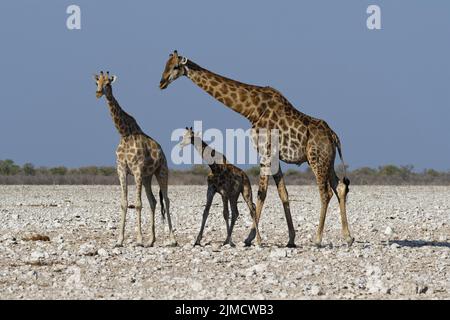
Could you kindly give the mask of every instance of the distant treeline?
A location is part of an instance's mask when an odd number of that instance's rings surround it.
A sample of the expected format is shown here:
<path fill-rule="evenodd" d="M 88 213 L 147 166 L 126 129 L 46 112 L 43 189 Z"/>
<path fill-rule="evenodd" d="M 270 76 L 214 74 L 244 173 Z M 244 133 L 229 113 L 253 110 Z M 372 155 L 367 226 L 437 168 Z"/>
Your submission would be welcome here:
<path fill-rule="evenodd" d="M 119 183 L 116 172 L 116 168 L 111 166 L 92 166 L 77 168 L 68 168 L 63 166 L 53 167 L 35 167 L 32 163 L 27 163 L 22 166 L 16 164 L 11 160 L 0 160 L 0 184 L 15 185 L 49 185 L 53 184 L 72 185 L 115 185 Z M 347 170 L 347 174 L 353 185 L 450 185 L 450 171 L 444 172 L 428 169 L 418 172 L 414 171 L 412 166 L 403 166 L 388 165 L 375 168 L 365 167 L 353 170 Z M 210 169 L 205 165 L 193 165 L 189 170 L 171 170 L 169 182 L 176 185 L 202 185 L 207 183 L 205 179 Z M 309 167 L 304 171 L 291 169 L 284 171 L 285 179 L 287 184 L 304 185 L 315 184 L 315 177 Z M 259 175 L 259 167 L 254 166 L 246 171 L 253 183 L 257 183 Z M 342 167 L 337 166 L 337 174 L 342 177 Z"/>

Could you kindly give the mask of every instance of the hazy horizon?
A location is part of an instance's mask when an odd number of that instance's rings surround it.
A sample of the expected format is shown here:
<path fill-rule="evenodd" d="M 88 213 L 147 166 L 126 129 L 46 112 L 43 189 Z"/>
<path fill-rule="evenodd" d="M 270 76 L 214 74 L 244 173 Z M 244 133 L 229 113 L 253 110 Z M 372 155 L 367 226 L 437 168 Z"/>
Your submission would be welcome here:
<path fill-rule="evenodd" d="M 328 0 L 290 1 L 244 1 L 213 2 L 202 0 L 187 4 L 182 1 L 136 1 L 129 3 L 98 0 L 56 1 L 7 0 L 0 3 L 0 34 L 2 41 L 0 91 L 2 115 L 0 119 L 0 159 L 11 159 L 20 165 L 30 162 L 37 166 L 65 166 L 70 168 L 92 165 L 114 166 L 119 135 L 113 125 L 105 100 L 96 100 L 93 73 L 108 69 L 119 77 L 113 91 L 121 106 L 137 120 L 143 130 L 161 144 L 169 161 L 171 151 L 177 142 L 170 142 L 172 130 L 192 125 L 195 120 L 202 120 L 204 129 L 250 128 L 248 121 L 213 99 L 186 78 L 179 79 L 164 91 L 159 91 L 158 84 L 168 55 L 176 48 L 181 54 L 212 71 L 238 81 L 260 85 L 269 85 L 281 91 L 296 108 L 309 115 L 326 120 L 341 139 L 345 160 L 351 169 L 388 165 L 412 165 L 419 171 L 428 168 L 444 171 L 450 170 L 450 150 L 448 122 L 450 118 L 450 41 L 450 2 L 434 1 L 367 1 L 353 0 L 342 2 Z M 371 4 L 380 5 L 382 14 L 382 30 L 368 30 L 366 26 L 367 8 Z M 66 9 L 71 3 L 81 7 L 81 30 L 67 30 L 66 25 Z M 168 163 L 172 169 L 184 168 Z"/>

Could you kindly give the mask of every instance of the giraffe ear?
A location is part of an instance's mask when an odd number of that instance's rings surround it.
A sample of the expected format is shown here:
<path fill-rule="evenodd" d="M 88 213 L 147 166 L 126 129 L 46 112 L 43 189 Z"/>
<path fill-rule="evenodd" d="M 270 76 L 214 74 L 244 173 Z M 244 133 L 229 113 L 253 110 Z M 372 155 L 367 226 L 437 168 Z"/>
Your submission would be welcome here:
<path fill-rule="evenodd" d="M 116 75 L 112 75 L 114 76 L 111 76 L 110 82 L 111 84 L 115 82 L 117 80 L 117 76 Z"/>
<path fill-rule="evenodd" d="M 94 74 L 93 77 L 95 81 L 98 81 L 99 80 L 99 76 L 96 74 Z"/>
<path fill-rule="evenodd" d="M 180 62 L 181 65 L 185 65 L 187 63 L 188 59 L 186 57 L 182 57 L 181 61 Z"/>

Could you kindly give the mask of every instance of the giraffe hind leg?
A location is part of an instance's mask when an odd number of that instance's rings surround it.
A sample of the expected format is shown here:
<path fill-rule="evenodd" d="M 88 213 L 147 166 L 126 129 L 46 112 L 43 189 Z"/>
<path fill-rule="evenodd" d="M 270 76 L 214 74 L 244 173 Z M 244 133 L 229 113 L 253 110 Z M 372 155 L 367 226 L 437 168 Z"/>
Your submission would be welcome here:
<path fill-rule="evenodd" d="M 348 224 L 347 216 L 346 211 L 346 207 L 347 195 L 349 191 L 348 185 L 350 183 L 348 179 L 344 177 L 343 181 L 340 181 L 332 167 L 330 174 L 330 186 L 337 197 L 339 202 L 342 228 L 342 234 L 349 247 L 354 243 L 354 239 L 351 235 Z"/>
<path fill-rule="evenodd" d="M 168 170 L 167 166 L 163 166 L 156 175 L 157 180 L 159 184 L 161 193 L 162 193 L 162 197 L 164 201 L 165 209 L 169 230 L 170 246 L 177 246 L 177 242 L 174 233 L 172 225 L 172 222 L 170 214 L 170 201 L 168 197 Z"/>
<path fill-rule="evenodd" d="M 156 204 L 157 202 L 153 194 L 151 187 L 151 177 L 147 177 L 149 178 L 145 178 L 143 182 L 147 198 L 149 202 L 150 208 L 150 217 L 149 221 L 150 229 L 150 238 L 147 246 L 151 248 L 154 244 L 155 240 L 155 216 Z"/>

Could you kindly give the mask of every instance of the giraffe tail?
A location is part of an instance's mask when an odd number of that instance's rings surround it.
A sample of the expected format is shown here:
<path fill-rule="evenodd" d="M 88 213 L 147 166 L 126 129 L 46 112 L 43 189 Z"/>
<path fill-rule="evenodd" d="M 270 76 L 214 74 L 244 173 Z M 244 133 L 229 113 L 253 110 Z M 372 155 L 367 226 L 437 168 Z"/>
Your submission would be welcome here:
<path fill-rule="evenodd" d="M 165 220 L 165 213 L 164 200 L 162 191 L 160 189 L 159 194 L 161 208 L 161 212 L 163 220 Z"/>
<path fill-rule="evenodd" d="M 332 135 L 333 141 L 338 151 L 338 153 L 342 163 L 344 176 L 343 177 L 343 182 L 345 185 L 348 192 L 348 186 L 350 185 L 350 181 L 347 176 L 346 170 L 346 166 L 343 157 L 342 152 L 340 139 L 339 138 L 335 132 L 332 132 Z"/>

